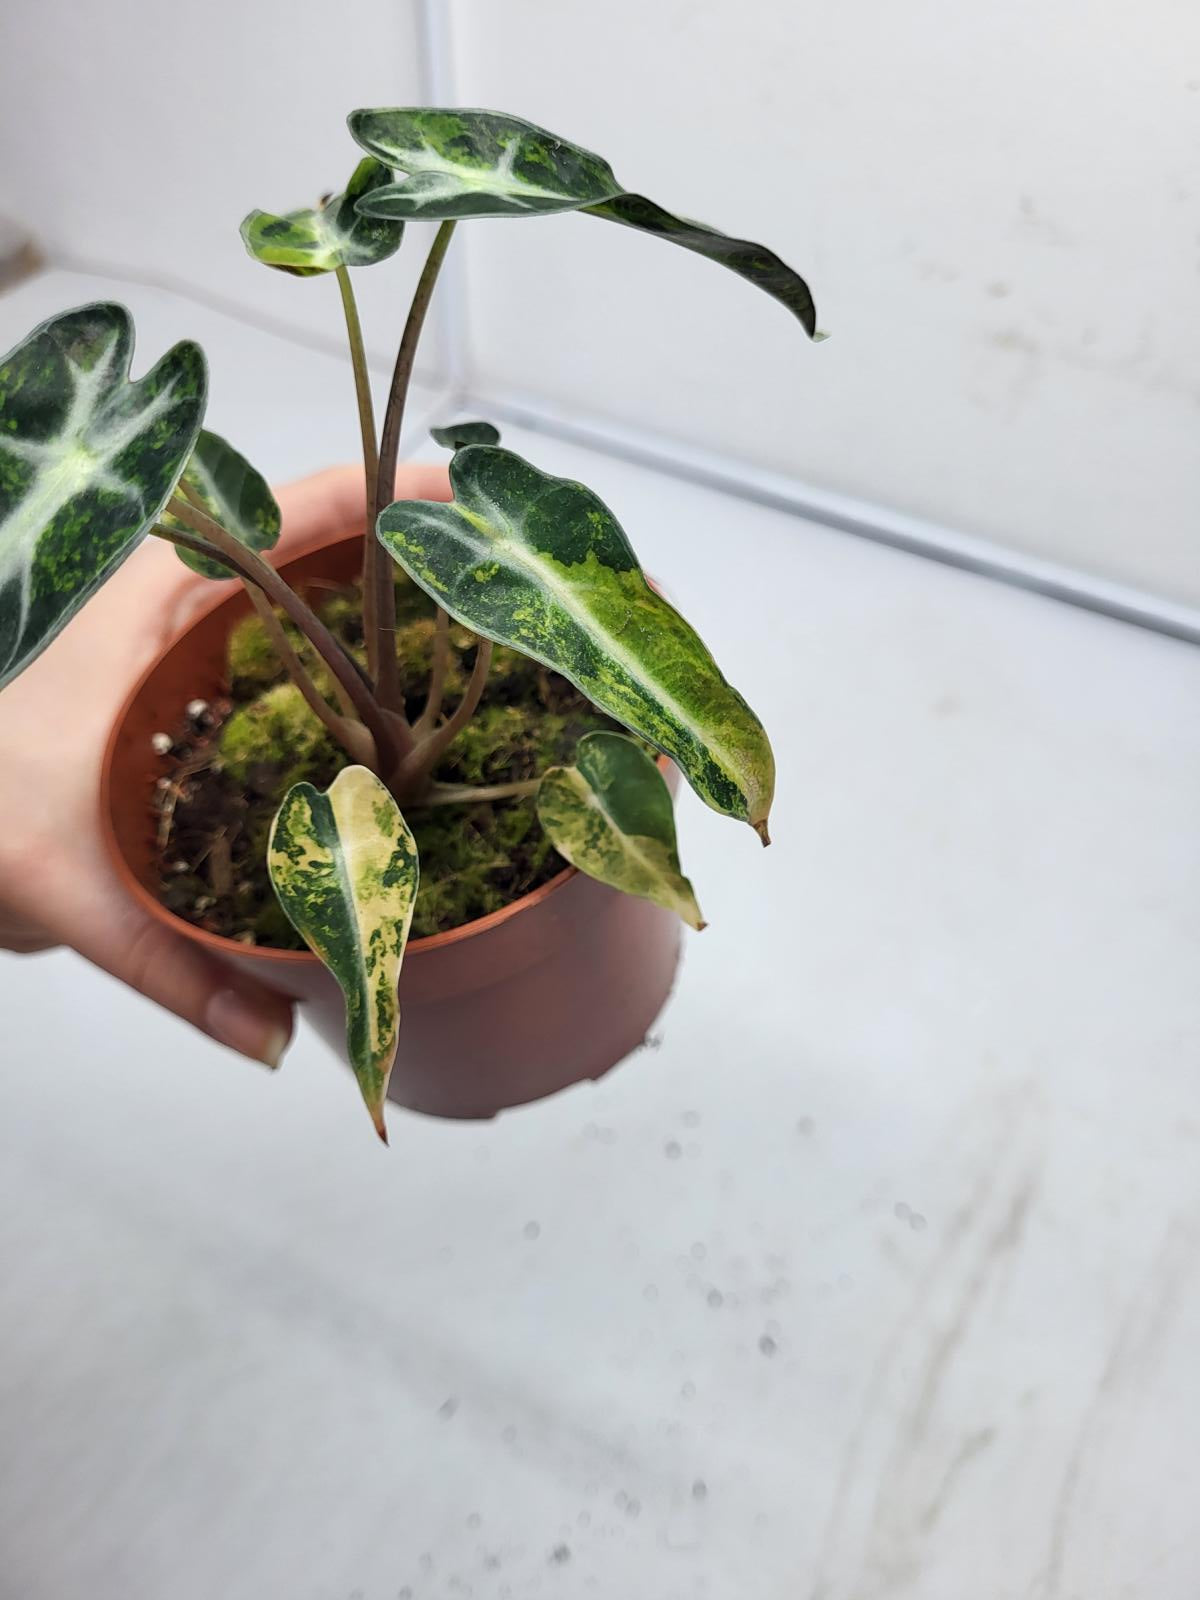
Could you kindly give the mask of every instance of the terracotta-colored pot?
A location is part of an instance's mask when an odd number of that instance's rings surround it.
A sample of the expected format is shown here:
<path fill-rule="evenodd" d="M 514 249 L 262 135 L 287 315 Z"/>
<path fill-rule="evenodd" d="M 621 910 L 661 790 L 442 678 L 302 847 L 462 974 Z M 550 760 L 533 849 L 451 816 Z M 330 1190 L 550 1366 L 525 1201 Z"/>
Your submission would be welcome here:
<path fill-rule="evenodd" d="M 649 902 L 619 893 L 568 868 L 535 891 L 495 913 L 456 929 L 409 943 L 400 983 L 401 1038 L 388 1096 L 409 1109 L 446 1117 L 479 1118 L 547 1095 L 574 1082 L 600 1077 L 641 1043 L 671 991 L 679 953 L 679 919 Z M 345 1020 L 340 990 L 312 954 L 249 946 L 208 933 L 173 915 L 158 900 L 153 791 L 163 766 L 151 747 L 153 733 L 178 727 L 189 699 L 217 697 L 226 690 L 226 646 L 231 629 L 251 608 L 241 593 L 220 597 L 179 635 L 139 681 L 114 723 L 105 754 L 101 784 L 101 823 L 113 863 L 131 895 L 158 921 L 302 1003 L 318 1032 L 342 1053 Z M 299 558 L 282 569 L 294 587 L 350 580 L 356 572 L 360 543 L 351 537 Z M 677 783 L 676 769 L 667 766 L 668 782 Z"/>

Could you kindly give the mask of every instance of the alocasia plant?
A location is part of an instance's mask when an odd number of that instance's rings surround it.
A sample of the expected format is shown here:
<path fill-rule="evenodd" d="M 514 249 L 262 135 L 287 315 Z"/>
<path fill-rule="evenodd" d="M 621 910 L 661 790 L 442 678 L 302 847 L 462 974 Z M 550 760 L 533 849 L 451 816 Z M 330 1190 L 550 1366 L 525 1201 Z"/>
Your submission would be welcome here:
<path fill-rule="evenodd" d="M 147 533 L 168 540 L 198 573 L 242 581 L 283 666 L 349 761 L 325 793 L 304 782 L 289 789 L 275 818 L 264 864 L 286 917 L 339 983 L 346 1000 L 348 1054 L 376 1128 L 384 1138 L 383 1103 L 401 1022 L 396 988 L 420 879 L 417 847 L 405 816 L 426 807 L 536 792 L 540 824 L 566 861 L 601 881 L 670 909 L 697 930 L 704 925 L 692 886 L 680 867 L 670 792 L 648 747 L 672 759 L 704 803 L 767 836 L 775 767 L 766 731 L 689 623 L 645 578 L 632 545 L 613 513 L 584 485 L 551 476 L 504 448 L 490 422 L 460 421 L 432 431 L 452 454 L 450 503 L 392 501 L 400 431 L 418 340 L 452 233 L 461 219 L 546 216 L 573 210 L 672 242 L 722 265 L 779 301 L 817 339 L 814 301 L 804 280 L 767 248 L 678 216 L 622 186 L 601 157 L 522 120 L 490 111 L 389 107 L 352 112 L 349 130 L 365 152 L 342 191 L 308 210 L 250 213 L 241 226 L 248 252 L 265 265 L 300 278 L 334 274 L 342 301 L 355 384 L 370 516 L 363 537 L 362 604 L 365 670 L 263 557 L 280 535 L 280 511 L 262 475 L 225 439 L 204 429 L 206 364 L 195 344 L 177 344 L 142 379 L 130 380 L 133 323 L 119 305 L 86 305 L 44 323 L 0 363 L 0 688 L 36 657 Z M 553 766 L 537 780 L 469 790 L 436 782 L 433 774 L 484 698 L 494 645 L 507 646 L 560 673 L 629 733 L 593 732 L 580 739 L 574 766 Z M 439 222 L 400 341 L 381 428 L 375 416 L 350 270 L 381 263 L 400 249 L 407 219 Z M 410 722 L 393 642 L 395 562 L 438 604 L 425 709 Z M 451 618 L 476 636 L 473 666 L 453 711 L 443 716 Z M 323 670 L 301 658 L 297 629 Z"/>

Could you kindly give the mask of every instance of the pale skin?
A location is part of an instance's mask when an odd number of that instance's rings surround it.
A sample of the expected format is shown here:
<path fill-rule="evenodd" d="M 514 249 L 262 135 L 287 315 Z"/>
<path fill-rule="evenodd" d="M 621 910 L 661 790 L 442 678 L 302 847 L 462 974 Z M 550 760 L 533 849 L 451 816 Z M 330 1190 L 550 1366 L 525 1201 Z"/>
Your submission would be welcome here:
<path fill-rule="evenodd" d="M 148 539 L 32 666 L 0 693 L 0 947 L 24 954 L 65 945 L 242 1056 L 276 1067 L 292 1037 L 292 1002 L 250 977 L 235 974 L 183 937 L 163 930 L 127 897 L 110 868 L 100 837 L 97 798 L 102 753 L 113 718 L 135 682 L 161 648 L 222 585 L 190 572 L 166 544 Z M 321 472 L 277 491 L 284 531 L 271 559 L 275 565 L 327 540 L 362 530 L 366 517 L 363 470 L 347 466 Z M 447 469 L 435 466 L 400 467 L 396 480 L 397 498 L 450 499 Z"/>

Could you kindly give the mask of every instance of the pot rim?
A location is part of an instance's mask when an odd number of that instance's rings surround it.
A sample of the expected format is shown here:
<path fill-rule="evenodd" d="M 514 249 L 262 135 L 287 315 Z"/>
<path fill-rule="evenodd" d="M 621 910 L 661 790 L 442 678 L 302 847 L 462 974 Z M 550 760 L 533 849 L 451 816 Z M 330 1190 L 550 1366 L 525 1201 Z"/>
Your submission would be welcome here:
<path fill-rule="evenodd" d="M 127 892 L 150 914 L 211 951 L 233 953 L 253 949 L 255 955 L 284 966 L 319 964 L 319 958 L 309 950 L 283 950 L 263 945 L 250 946 L 199 927 L 169 910 L 132 870 L 118 842 L 112 818 L 112 774 L 116 749 L 126 722 L 151 677 L 169 652 L 177 647 L 200 622 L 239 593 L 222 583 L 209 603 L 199 606 L 188 621 L 161 647 L 126 696 L 110 727 L 102 758 L 99 795 L 101 833 L 109 859 Z M 406 947 L 405 961 L 490 932 L 521 913 L 532 910 L 580 874 L 578 868 L 568 865 L 546 882 L 500 909 L 454 928 L 411 940 Z M 356 541 L 362 536 L 353 534 L 330 539 L 281 564 L 281 574 L 297 561 L 306 561 L 339 544 Z M 669 758 L 660 753 L 657 764 L 664 773 L 670 768 Z"/>

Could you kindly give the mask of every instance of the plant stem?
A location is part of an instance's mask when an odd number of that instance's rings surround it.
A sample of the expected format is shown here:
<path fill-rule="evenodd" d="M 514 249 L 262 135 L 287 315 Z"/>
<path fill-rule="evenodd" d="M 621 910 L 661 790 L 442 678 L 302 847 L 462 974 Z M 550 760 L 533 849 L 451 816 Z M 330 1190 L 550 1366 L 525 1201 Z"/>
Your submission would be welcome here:
<path fill-rule="evenodd" d="M 351 660 L 325 625 L 269 564 L 186 499 L 175 498 L 170 509 L 198 534 L 206 547 L 226 559 L 235 572 L 257 584 L 283 610 L 314 647 L 347 694 L 355 710 L 374 740 L 381 777 L 394 771 L 403 753 L 412 748 L 412 731 L 398 719 L 385 716 L 356 664 Z M 163 529 L 167 538 L 174 538 L 174 530 Z"/>
<path fill-rule="evenodd" d="M 355 762 L 376 769 L 378 757 L 372 736 L 360 720 L 339 716 L 328 704 L 316 686 L 303 662 L 294 649 L 270 602 L 254 581 L 243 577 L 243 586 L 279 658 L 309 707 Z"/>
<path fill-rule="evenodd" d="M 493 646 L 491 640 L 480 638 L 472 672 L 461 701 L 449 718 L 413 750 L 401 764 L 398 775 L 398 786 L 406 792 L 415 784 L 428 777 L 439 759 L 474 713 L 483 694 L 492 658 Z"/>
<path fill-rule="evenodd" d="M 427 704 L 414 726 L 414 732 L 419 739 L 435 726 L 442 707 L 449 657 L 449 615 L 439 606 L 436 612 L 436 622 L 430 681 Z"/>
<path fill-rule="evenodd" d="M 391 558 L 375 536 L 372 509 L 379 471 L 379 455 L 372 395 L 357 304 L 348 269 L 342 265 L 335 270 L 342 303 L 354 377 L 362 445 L 367 503 L 367 524 L 364 530 L 362 574 L 364 635 L 367 651 L 368 676 L 382 690 L 386 679 L 395 679 L 393 631 L 387 619 L 394 615 L 393 568 Z M 391 661 L 390 673 L 383 663 Z"/>
<path fill-rule="evenodd" d="M 324 722 L 323 709 L 326 703 L 311 681 L 304 663 L 292 648 L 270 604 L 264 600 L 262 590 L 248 578 L 243 577 L 243 585 L 281 661 L 313 710 Z M 209 516 L 208 508 L 190 484 L 181 478 L 176 488 L 176 494 L 184 496 L 199 513 Z M 339 681 L 334 677 L 333 688 L 346 717 L 356 721 L 354 705 Z M 352 734 L 357 749 L 363 748 L 361 739 Z M 331 731 L 337 732 L 332 724 L 327 724 Z M 363 764 L 373 765 L 370 759 Z"/>
<path fill-rule="evenodd" d="M 406 401 L 418 344 L 437 279 L 456 224 L 449 219 L 440 224 L 420 275 L 399 345 L 384 415 L 379 451 L 371 525 L 371 536 L 379 515 L 395 498 L 395 481 L 401 431 Z M 386 651 L 377 680 L 381 703 L 393 710 L 402 709 L 401 691 L 393 650 Z"/>
<path fill-rule="evenodd" d="M 280 636 L 296 667 L 297 671 L 292 669 L 282 651 L 277 650 L 297 684 L 304 692 L 304 685 L 297 673 L 308 673 L 302 661 L 291 649 L 285 634 L 282 634 L 273 610 L 268 606 L 270 622 L 258 603 L 263 591 L 243 578 L 250 599 L 267 629 L 274 645 Z M 175 494 L 182 494 L 203 517 L 210 517 L 210 512 L 198 494 L 185 479 L 180 479 Z M 336 676 L 333 680 L 334 691 L 346 717 L 357 721 L 354 704 Z"/>
<path fill-rule="evenodd" d="M 534 794 L 540 786 L 541 778 L 536 778 L 495 785 L 482 786 L 435 784 L 428 790 L 419 803 L 425 806 L 433 806 L 496 800 Z"/>

